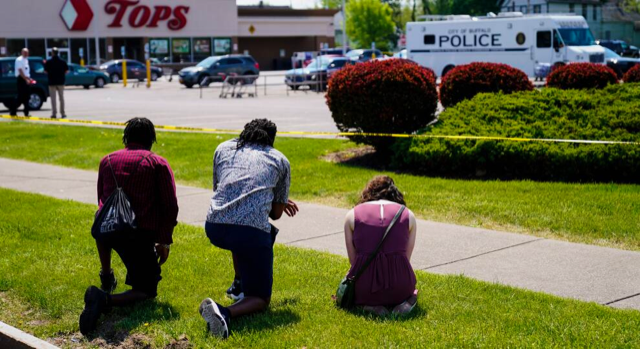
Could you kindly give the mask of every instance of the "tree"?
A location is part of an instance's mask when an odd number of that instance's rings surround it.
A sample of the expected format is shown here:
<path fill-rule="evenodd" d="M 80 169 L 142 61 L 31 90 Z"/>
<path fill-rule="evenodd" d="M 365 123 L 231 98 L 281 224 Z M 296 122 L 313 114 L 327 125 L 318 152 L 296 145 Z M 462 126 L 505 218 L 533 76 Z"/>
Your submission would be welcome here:
<path fill-rule="evenodd" d="M 359 47 L 365 48 L 370 47 L 371 43 L 375 43 L 377 48 L 384 50 L 388 48 L 389 42 L 388 38 L 394 33 L 395 27 L 392 15 L 392 10 L 388 4 L 384 4 L 378 0 L 350 0 L 346 7 L 347 18 L 346 23 L 346 29 L 350 40 L 358 44 Z"/>
<path fill-rule="evenodd" d="M 342 0 L 320 0 L 320 4 L 322 8 L 333 9 L 337 9 L 341 8 L 342 4 Z"/>
<path fill-rule="evenodd" d="M 474 16 L 483 16 L 490 12 L 498 13 L 504 1 L 488 0 L 453 0 L 451 6 L 451 10 L 452 14 L 466 14 Z"/>

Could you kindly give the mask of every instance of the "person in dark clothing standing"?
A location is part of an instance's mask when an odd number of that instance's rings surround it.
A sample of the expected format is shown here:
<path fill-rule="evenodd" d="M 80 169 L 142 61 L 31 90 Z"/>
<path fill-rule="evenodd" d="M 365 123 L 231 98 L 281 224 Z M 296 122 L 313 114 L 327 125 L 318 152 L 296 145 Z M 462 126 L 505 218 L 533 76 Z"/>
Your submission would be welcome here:
<path fill-rule="evenodd" d="M 99 169 L 97 190 L 99 207 L 103 208 L 103 204 L 120 184 L 128 197 L 137 221 L 137 228 L 130 235 L 120 241 L 107 244 L 96 240 L 101 266 L 101 288 L 92 285 L 86 290 L 84 298 L 85 306 L 79 321 L 81 334 L 87 335 L 96 329 L 100 315 L 112 306 L 125 306 L 156 297 L 158 284 L 161 279 L 161 265 L 168 260 L 173 231 L 177 223 L 178 207 L 174 177 L 171 168 L 165 159 L 151 152 L 152 144 L 156 142 L 156 135 L 153 123 L 145 118 L 133 118 L 127 122 L 123 137 L 124 149 L 111 153 L 102 159 Z M 133 288 L 123 293 L 111 295 L 117 284 L 111 265 L 111 250 L 116 250 L 127 270 L 126 284 Z"/>
<path fill-rule="evenodd" d="M 22 104 L 24 107 L 24 116 L 28 118 L 30 109 L 29 106 L 30 90 L 30 86 L 36 82 L 30 78 L 30 67 L 28 58 L 29 56 L 29 51 L 27 48 L 23 48 L 20 55 L 15 61 L 15 75 L 17 83 L 17 90 L 18 94 L 17 101 L 11 105 L 10 113 L 13 117 L 17 115 L 17 108 Z"/>
<path fill-rule="evenodd" d="M 52 108 L 52 113 L 51 118 L 57 118 L 57 99 L 56 95 L 59 95 L 61 116 L 63 119 L 66 118 L 64 94 L 65 78 L 69 70 L 67 63 L 59 57 L 58 48 L 54 47 L 52 50 L 52 58 L 47 61 L 45 65 L 45 71 L 48 75 L 49 83 L 49 90 L 51 98 Z"/>

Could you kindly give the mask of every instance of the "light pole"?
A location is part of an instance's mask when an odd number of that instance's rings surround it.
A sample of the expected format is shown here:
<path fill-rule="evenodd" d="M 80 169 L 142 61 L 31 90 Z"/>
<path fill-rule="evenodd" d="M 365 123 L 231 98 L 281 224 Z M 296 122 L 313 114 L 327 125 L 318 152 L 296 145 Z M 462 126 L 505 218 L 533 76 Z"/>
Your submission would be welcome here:
<path fill-rule="evenodd" d="M 346 0 L 342 0 L 342 37 L 343 55 L 346 55 L 347 45 L 348 39 L 347 41 L 346 24 L 346 8 L 345 10 L 346 4 Z"/>
<path fill-rule="evenodd" d="M 96 62 L 96 66 L 100 67 L 100 52 L 99 37 L 98 28 L 100 24 L 98 16 L 99 11 L 96 10 L 95 15 L 94 28 L 95 40 Z M 93 8 L 98 9 L 100 4 L 100 0 L 94 0 L 94 3 L 98 5 Z"/>

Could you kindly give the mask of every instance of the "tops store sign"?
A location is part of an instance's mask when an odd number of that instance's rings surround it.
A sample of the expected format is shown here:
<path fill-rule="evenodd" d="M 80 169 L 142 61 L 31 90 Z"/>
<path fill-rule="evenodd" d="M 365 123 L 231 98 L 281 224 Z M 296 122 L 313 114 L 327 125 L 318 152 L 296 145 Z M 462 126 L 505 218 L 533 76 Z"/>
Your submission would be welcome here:
<path fill-rule="evenodd" d="M 166 23 L 167 28 L 173 31 L 178 31 L 185 27 L 187 23 L 187 15 L 191 7 L 181 5 L 177 6 L 157 5 L 151 7 L 140 3 L 141 0 L 110 0 L 105 4 L 104 11 L 113 17 L 108 23 L 108 28 L 119 28 L 123 27 L 123 23 L 127 23 L 132 28 L 156 28 Z M 60 15 L 68 30 L 73 31 L 85 31 L 89 27 L 94 15 L 92 10 L 87 0 L 66 0 L 61 11 Z"/>

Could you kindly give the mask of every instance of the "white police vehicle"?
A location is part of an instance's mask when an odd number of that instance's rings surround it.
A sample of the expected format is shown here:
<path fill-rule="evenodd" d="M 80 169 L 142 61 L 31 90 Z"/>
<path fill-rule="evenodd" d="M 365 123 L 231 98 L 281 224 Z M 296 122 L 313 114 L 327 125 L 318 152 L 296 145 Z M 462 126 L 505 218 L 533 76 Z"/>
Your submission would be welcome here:
<path fill-rule="evenodd" d="M 492 13 L 485 17 L 473 17 L 466 15 L 438 16 L 423 16 L 426 21 L 407 23 L 407 44 L 408 58 L 434 71 L 437 75 L 442 76 L 455 66 L 476 62 L 485 62 L 504 63 L 521 70 L 533 77 L 540 66 L 554 66 L 576 62 L 605 63 L 604 50 L 601 46 L 597 45 L 585 19 L 581 16 L 569 14 L 565 15 L 524 15 L 519 12 L 509 12 L 496 15 Z"/>

